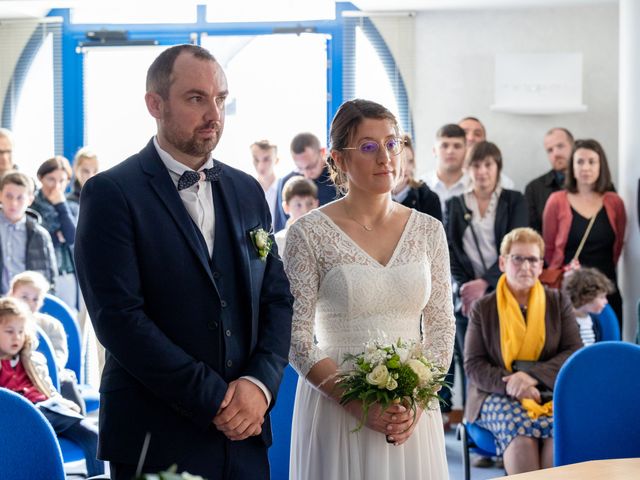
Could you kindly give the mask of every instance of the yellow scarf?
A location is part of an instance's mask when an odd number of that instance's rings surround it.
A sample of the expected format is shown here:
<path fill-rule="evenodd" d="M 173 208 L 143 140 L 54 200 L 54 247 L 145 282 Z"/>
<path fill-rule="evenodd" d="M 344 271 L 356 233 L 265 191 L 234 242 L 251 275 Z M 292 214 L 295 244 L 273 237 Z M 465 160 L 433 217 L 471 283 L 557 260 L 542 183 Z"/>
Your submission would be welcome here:
<path fill-rule="evenodd" d="M 501 350 L 505 366 L 508 371 L 512 372 L 512 364 L 514 360 L 520 360 L 537 361 L 545 344 L 545 328 L 546 298 L 544 288 L 538 280 L 530 291 L 527 308 L 527 319 L 526 323 L 517 301 L 508 287 L 504 273 L 499 279 L 496 290 L 497 308 L 499 317 Z M 552 413 L 551 401 L 542 406 L 532 401 L 523 400 L 522 404 L 531 418 L 537 418 L 537 416 Z"/>

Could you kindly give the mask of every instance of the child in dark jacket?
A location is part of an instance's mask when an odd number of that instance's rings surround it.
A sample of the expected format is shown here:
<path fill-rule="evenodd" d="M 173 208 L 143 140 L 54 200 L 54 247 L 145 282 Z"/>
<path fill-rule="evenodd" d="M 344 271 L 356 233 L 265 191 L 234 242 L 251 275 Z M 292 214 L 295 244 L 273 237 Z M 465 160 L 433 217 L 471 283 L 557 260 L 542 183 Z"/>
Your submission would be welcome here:
<path fill-rule="evenodd" d="M 104 473 L 104 464 L 96 458 L 98 429 L 89 421 L 79 414 L 79 406 L 63 398 L 55 389 L 49 376 L 46 360 L 43 355 L 35 351 L 37 341 L 33 331 L 34 327 L 31 313 L 22 301 L 12 298 L 0 298 L 0 387 L 6 388 L 22 395 L 34 404 L 45 416 L 59 436 L 68 438 L 80 446 L 85 455 L 88 475 L 92 476 Z"/>

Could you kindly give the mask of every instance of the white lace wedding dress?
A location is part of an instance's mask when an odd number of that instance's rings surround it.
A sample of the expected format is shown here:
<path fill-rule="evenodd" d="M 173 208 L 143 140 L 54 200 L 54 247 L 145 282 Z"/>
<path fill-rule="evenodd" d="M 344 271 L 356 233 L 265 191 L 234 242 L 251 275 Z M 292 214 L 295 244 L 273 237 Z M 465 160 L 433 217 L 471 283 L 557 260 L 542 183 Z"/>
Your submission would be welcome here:
<path fill-rule="evenodd" d="M 360 353 L 367 341 L 383 330 L 391 341 L 399 338 L 421 340 L 426 356 L 446 368 L 450 365 L 455 329 L 451 295 L 448 247 L 441 222 L 413 210 L 388 265 L 382 265 L 365 252 L 324 213 L 315 209 L 289 228 L 284 255 L 285 266 L 295 300 L 290 361 L 299 374 L 293 418 L 290 469 L 290 480 L 389 480 L 448 479 L 442 420 L 437 404 L 423 413 L 417 427 L 408 441 L 399 447 L 388 444 L 383 434 L 365 427 L 354 433 L 358 421 L 335 402 L 324 397 L 304 379 L 314 363 L 328 357 L 340 364 L 345 353 Z"/>

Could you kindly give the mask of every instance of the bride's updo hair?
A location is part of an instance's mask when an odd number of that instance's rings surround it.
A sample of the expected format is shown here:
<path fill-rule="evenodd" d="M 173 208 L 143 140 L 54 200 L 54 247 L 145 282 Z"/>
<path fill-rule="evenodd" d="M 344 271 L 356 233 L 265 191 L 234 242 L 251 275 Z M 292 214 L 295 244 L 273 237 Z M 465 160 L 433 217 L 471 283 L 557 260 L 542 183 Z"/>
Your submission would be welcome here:
<path fill-rule="evenodd" d="M 396 117 L 385 107 L 375 102 L 362 99 L 353 99 L 345 102 L 340 106 L 331 123 L 330 130 L 330 150 L 342 151 L 345 147 L 349 147 L 359 125 L 366 119 L 373 119 L 386 120 L 390 121 L 393 126 L 397 136 L 400 136 L 400 131 Z M 344 194 L 348 191 L 348 184 L 346 175 L 336 164 L 330 154 L 327 160 L 329 168 L 331 179 L 341 193 Z"/>

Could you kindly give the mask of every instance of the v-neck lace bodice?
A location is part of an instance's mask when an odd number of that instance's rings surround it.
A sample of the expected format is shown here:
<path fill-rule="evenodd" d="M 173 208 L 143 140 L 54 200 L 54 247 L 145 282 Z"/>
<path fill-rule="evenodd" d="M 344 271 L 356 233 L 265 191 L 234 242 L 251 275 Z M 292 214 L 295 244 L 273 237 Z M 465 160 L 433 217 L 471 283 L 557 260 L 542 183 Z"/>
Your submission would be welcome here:
<path fill-rule="evenodd" d="M 326 220 L 334 226 L 336 230 L 344 236 L 346 240 L 354 245 L 356 249 L 361 251 L 365 255 L 370 258 L 372 262 L 373 262 L 382 268 L 386 267 L 392 263 L 402 243 L 409 226 L 413 218 L 415 210 L 412 210 L 399 239 L 387 262 L 383 264 L 363 248 L 341 228 L 327 215 L 322 212 L 323 211 L 318 210 L 319 214 L 325 217 Z"/>
<path fill-rule="evenodd" d="M 388 263 L 383 266 L 368 254 L 328 217 L 320 211 L 312 211 L 289 228 L 283 258 L 295 300 L 290 361 L 299 373 L 305 376 L 314 364 L 323 359 L 329 357 L 340 363 L 343 352 L 359 353 L 367 341 L 382 331 L 391 339 L 402 338 L 420 340 L 427 356 L 446 368 L 449 364 L 452 353 L 455 328 L 452 306 L 448 248 L 442 224 L 428 215 L 413 211 Z"/>

